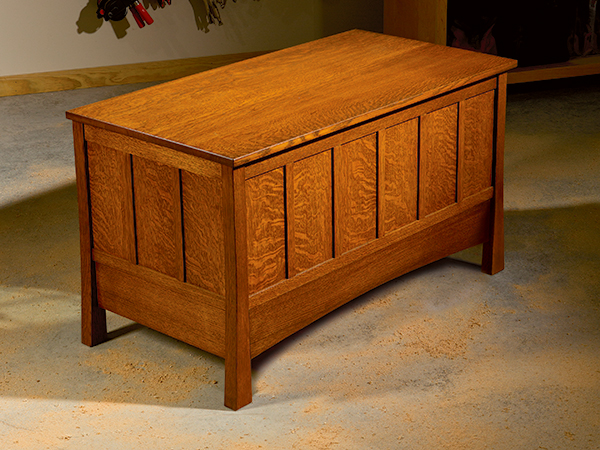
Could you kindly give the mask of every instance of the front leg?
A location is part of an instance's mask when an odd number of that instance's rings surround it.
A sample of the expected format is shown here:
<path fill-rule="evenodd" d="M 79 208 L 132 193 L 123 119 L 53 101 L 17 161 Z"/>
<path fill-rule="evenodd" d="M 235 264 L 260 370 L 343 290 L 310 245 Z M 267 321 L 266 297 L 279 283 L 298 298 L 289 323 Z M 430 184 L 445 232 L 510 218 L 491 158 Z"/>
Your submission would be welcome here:
<path fill-rule="evenodd" d="M 494 195 L 491 201 L 490 222 L 489 240 L 483 246 L 482 271 L 491 275 L 495 274 L 504 269 L 504 222 L 503 199 L 504 155 L 504 145 L 506 101 L 507 74 L 503 74 L 498 77 L 498 86 L 496 92 L 496 116 L 495 139 L 494 176 Z"/>
<path fill-rule="evenodd" d="M 76 178 L 79 218 L 81 269 L 81 320 L 82 342 L 89 346 L 97 345 L 107 340 L 106 311 L 98 306 L 95 283 L 95 268 L 92 258 L 92 244 L 91 229 L 89 183 L 87 152 L 83 124 L 73 121 L 73 131 Z"/>

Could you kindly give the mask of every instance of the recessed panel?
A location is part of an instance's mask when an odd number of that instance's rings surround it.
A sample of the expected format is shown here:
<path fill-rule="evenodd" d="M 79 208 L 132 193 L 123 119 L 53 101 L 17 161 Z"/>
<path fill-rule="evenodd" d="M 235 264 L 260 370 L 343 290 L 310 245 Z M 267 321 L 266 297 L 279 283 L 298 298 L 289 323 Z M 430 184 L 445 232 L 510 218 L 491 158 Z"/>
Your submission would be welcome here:
<path fill-rule="evenodd" d="M 334 179 L 335 201 L 334 209 L 335 217 L 335 255 L 338 256 L 361 245 L 377 238 L 377 134 L 372 134 L 334 148 Z"/>
<path fill-rule="evenodd" d="M 248 270 L 248 286 L 250 294 L 259 291 L 286 278 L 286 257 L 284 168 L 280 168 L 250 179 L 246 181 L 247 233 Z"/>
<path fill-rule="evenodd" d="M 138 264 L 184 281 L 184 272 L 181 213 L 179 170 L 173 167 L 158 163 L 139 157 L 133 156 L 133 171 L 138 259 Z"/>
<path fill-rule="evenodd" d="M 454 104 L 447 107 L 423 115 L 421 119 L 421 130 L 419 196 L 419 217 L 421 218 L 440 210 L 456 202 L 457 162 L 457 135 L 458 105 Z"/>
<path fill-rule="evenodd" d="M 301 272 L 333 257 L 332 238 L 333 229 L 332 210 L 332 180 L 331 151 L 325 151 L 314 156 L 295 162 L 293 166 L 293 210 L 292 225 L 293 235 L 292 239 L 294 256 L 293 261 L 293 273 Z"/>
<path fill-rule="evenodd" d="M 135 238 L 130 155 L 89 141 L 88 150 L 89 184 L 92 221 L 92 236 L 94 248 L 132 262 L 136 262 Z"/>
<path fill-rule="evenodd" d="M 222 208 L 222 182 L 220 177 L 209 177 L 184 171 L 182 171 L 182 194 L 186 268 L 186 281 L 203 288 L 221 295 L 225 295 L 225 279 L 224 238 Z"/>
<path fill-rule="evenodd" d="M 382 230 L 384 235 L 416 220 L 417 216 L 418 170 L 418 119 L 414 119 L 386 129 L 381 133 L 384 137 L 380 148 L 382 199 L 381 207 L 383 212 Z"/>
<path fill-rule="evenodd" d="M 494 91 L 489 91 L 483 94 L 468 99 L 462 102 L 460 108 L 461 121 L 462 145 L 459 163 L 461 170 L 460 179 L 461 197 L 466 198 L 492 186 L 493 145 L 494 127 Z"/>

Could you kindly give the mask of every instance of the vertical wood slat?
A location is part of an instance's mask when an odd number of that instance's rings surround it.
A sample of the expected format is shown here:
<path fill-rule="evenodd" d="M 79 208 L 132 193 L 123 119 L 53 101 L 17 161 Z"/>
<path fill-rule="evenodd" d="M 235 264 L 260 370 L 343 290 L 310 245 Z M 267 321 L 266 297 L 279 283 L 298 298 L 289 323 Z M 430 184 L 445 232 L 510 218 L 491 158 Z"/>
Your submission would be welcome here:
<path fill-rule="evenodd" d="M 372 240 L 376 239 L 377 235 L 377 134 L 375 133 L 334 148 L 334 234 L 335 257 Z"/>
<path fill-rule="evenodd" d="M 223 179 L 182 171 L 182 199 L 185 242 L 186 278 L 188 282 L 221 295 L 225 295 L 225 265 L 223 221 Z"/>
<path fill-rule="evenodd" d="M 387 206 L 385 199 L 386 187 L 387 154 L 389 153 L 387 150 L 387 129 L 385 128 L 377 132 L 377 142 L 378 146 L 377 159 L 377 177 L 378 181 L 377 192 L 377 237 L 382 238 L 385 234 L 386 205 Z"/>
<path fill-rule="evenodd" d="M 224 250 L 225 272 L 226 323 L 225 338 L 225 406 L 236 410 L 252 402 L 251 361 L 249 311 L 249 267 L 247 213 L 248 205 L 246 197 L 246 188 L 244 168 L 234 170 L 223 165 L 222 169 L 223 203 L 223 233 L 225 240 Z"/>
<path fill-rule="evenodd" d="M 416 118 L 385 129 L 381 133 L 379 153 L 380 169 L 379 209 L 380 219 L 379 223 L 380 229 L 379 236 L 381 237 L 417 219 L 418 173 L 418 147 L 419 133 L 418 118 Z"/>
<path fill-rule="evenodd" d="M 457 171 L 457 135 L 458 105 L 454 104 L 447 107 L 425 114 L 421 118 L 419 180 L 419 217 L 422 218 L 456 202 Z"/>
<path fill-rule="evenodd" d="M 464 101 L 460 101 L 458 104 L 458 120 L 457 151 L 456 196 L 456 202 L 461 202 L 465 197 L 463 190 L 465 182 L 465 178 L 468 178 L 468 174 L 465 173 L 465 163 L 464 159 L 465 149 L 465 133 L 464 133 L 466 118 L 466 110 Z"/>
<path fill-rule="evenodd" d="M 288 193 L 288 239 L 290 277 L 298 273 L 306 270 L 333 257 L 332 178 L 332 150 L 328 150 L 298 161 L 293 164 L 293 177 L 289 176 Z"/>
<path fill-rule="evenodd" d="M 131 155 L 90 142 L 88 142 L 89 183 L 91 204 L 93 247 L 136 264 L 136 252 L 131 163 Z"/>
<path fill-rule="evenodd" d="M 504 269 L 504 225 L 503 202 L 504 158 L 505 134 L 506 94 L 507 76 L 506 72 L 498 77 L 498 86 L 495 97 L 495 112 L 496 126 L 494 132 L 495 149 L 493 166 L 494 170 L 493 174 L 494 196 L 491 203 L 490 234 L 489 240 L 483 244 L 482 267 L 482 272 L 492 275 Z"/>
<path fill-rule="evenodd" d="M 493 146 L 494 116 L 494 100 L 495 90 L 487 92 L 460 102 L 459 124 L 459 166 L 458 201 L 482 191 L 492 185 Z"/>
<path fill-rule="evenodd" d="M 179 170 L 173 167 L 157 163 L 137 156 L 132 156 L 136 223 L 136 227 L 138 258 L 138 264 L 184 281 L 185 277 L 184 267 L 180 185 L 180 177 Z"/>
<path fill-rule="evenodd" d="M 285 183 L 284 166 L 253 178 L 246 180 L 246 208 L 248 247 L 248 274 L 249 292 L 254 293 L 286 278 L 286 243 L 285 220 Z"/>
<path fill-rule="evenodd" d="M 84 133 L 84 125 L 78 122 L 73 122 L 74 149 L 78 205 L 80 241 L 81 279 L 81 338 L 84 345 L 94 346 L 107 340 L 106 311 L 98 306 L 96 289 L 95 270 L 95 265 L 92 259 L 92 246 L 90 196 L 88 180 L 88 163 Z"/>
<path fill-rule="evenodd" d="M 286 235 L 286 245 L 287 253 L 286 258 L 287 274 L 287 278 L 290 278 L 294 276 L 299 272 L 296 257 L 295 219 L 295 188 L 294 190 L 295 181 L 294 168 L 296 163 L 292 162 L 285 166 L 285 213 Z"/>

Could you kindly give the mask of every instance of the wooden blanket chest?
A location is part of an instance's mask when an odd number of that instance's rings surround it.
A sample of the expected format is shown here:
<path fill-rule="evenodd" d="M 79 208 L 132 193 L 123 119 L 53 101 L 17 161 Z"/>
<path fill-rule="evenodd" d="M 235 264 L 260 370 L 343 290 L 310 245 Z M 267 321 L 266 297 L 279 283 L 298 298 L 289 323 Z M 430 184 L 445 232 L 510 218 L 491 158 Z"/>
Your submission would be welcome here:
<path fill-rule="evenodd" d="M 105 310 L 109 310 L 225 359 L 225 404 L 234 410 L 252 402 L 251 359 L 300 329 L 352 299 L 400 275 L 468 247 L 484 243 L 482 271 L 492 274 L 503 269 L 503 147 L 506 86 L 506 71 L 516 66 L 516 61 L 374 33 L 354 30 L 68 111 L 73 123 L 80 224 L 82 276 L 82 341 L 91 346 L 107 339 Z"/>

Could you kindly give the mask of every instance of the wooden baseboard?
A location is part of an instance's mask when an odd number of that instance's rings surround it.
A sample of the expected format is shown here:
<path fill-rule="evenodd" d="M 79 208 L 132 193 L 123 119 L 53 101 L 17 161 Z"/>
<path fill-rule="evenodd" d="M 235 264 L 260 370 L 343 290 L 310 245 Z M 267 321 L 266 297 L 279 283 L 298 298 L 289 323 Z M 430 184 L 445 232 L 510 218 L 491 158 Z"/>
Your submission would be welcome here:
<path fill-rule="evenodd" d="M 111 66 L 80 69 L 8 76 L 0 77 L 0 97 L 84 88 L 169 80 L 186 76 L 264 54 L 269 51 L 254 52 L 183 59 Z"/>
<path fill-rule="evenodd" d="M 591 56 L 576 58 L 564 63 L 553 64 L 538 66 L 519 68 L 510 71 L 508 75 L 508 83 L 511 84 L 548 80 L 564 78 L 600 74 L 600 54 Z"/>

